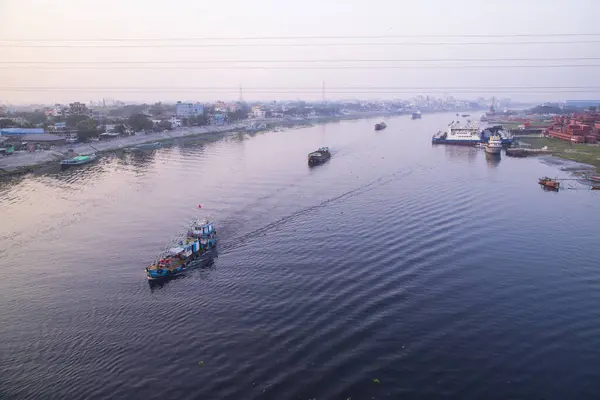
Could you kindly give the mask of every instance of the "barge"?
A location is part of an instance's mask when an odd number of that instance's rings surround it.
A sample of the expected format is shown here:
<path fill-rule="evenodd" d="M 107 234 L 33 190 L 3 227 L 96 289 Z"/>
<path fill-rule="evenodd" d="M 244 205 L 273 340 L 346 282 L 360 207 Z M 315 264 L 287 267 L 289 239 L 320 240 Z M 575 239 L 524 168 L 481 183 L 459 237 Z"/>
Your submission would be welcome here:
<path fill-rule="evenodd" d="M 317 165 L 321 164 L 327 161 L 331 158 L 331 152 L 330 152 L 328 147 L 322 147 L 317 150 L 317 151 L 309 153 L 308 156 L 308 163 L 310 166 Z"/>

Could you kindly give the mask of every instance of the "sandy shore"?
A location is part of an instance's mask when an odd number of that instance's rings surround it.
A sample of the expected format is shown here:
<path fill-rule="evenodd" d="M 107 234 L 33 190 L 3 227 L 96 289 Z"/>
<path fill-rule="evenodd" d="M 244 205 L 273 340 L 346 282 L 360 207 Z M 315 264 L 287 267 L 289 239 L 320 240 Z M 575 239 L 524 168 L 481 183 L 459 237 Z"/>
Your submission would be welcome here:
<path fill-rule="evenodd" d="M 148 134 L 140 133 L 133 136 L 123 137 L 105 141 L 82 143 L 61 146 L 47 151 L 28 152 L 18 153 L 0 158 L 0 176 L 31 172 L 46 164 L 57 163 L 65 158 L 69 149 L 79 154 L 99 153 L 115 151 L 141 144 L 162 141 L 170 141 L 187 137 L 196 137 L 210 139 L 218 139 L 231 132 L 244 131 L 251 123 L 258 124 L 266 124 L 269 128 L 278 127 L 286 127 L 331 122 L 346 119 L 356 119 L 383 116 L 392 114 L 377 112 L 366 112 L 334 117 L 281 118 L 246 120 L 238 123 L 219 126 L 214 125 L 201 127 L 179 128 L 175 130 Z"/>

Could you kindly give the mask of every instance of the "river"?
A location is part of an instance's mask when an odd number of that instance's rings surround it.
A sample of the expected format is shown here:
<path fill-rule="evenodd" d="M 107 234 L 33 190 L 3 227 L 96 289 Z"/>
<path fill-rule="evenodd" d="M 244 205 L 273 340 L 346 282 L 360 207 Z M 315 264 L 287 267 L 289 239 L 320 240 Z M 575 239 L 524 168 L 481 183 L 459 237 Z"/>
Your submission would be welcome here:
<path fill-rule="evenodd" d="M 600 390 L 600 298 L 599 193 L 587 190 L 543 191 L 537 184 L 538 176 L 567 176 L 558 167 L 534 158 L 489 160 L 481 149 L 431 145 L 431 133 L 444 128 L 454 114 L 435 114 L 413 121 L 407 116 L 386 118 L 388 129 L 374 133 L 372 118 L 276 132 L 231 135 L 214 143 L 187 142 L 147 154 L 108 155 L 88 166 L 21 177 L 0 183 L 0 398 L 260 399 L 537 398 L 593 398 Z M 220 237 L 218 254 L 202 266 L 161 286 L 149 286 L 143 269 L 195 215 L 214 218 Z M 325 144 L 333 150 L 331 161 L 309 169 L 306 154 Z"/>

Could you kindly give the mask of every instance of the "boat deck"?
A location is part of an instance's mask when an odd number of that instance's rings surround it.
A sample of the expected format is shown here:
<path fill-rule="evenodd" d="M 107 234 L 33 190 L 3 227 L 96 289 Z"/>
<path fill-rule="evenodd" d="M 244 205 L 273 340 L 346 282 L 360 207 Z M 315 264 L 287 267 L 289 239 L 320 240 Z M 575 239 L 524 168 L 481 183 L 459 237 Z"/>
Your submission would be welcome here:
<path fill-rule="evenodd" d="M 178 268 L 187 262 L 181 259 L 177 258 L 178 259 L 171 259 L 171 263 L 167 266 L 159 266 L 157 263 L 152 265 L 148 267 L 148 270 L 156 270 L 160 269 L 172 271 L 176 270 Z"/>

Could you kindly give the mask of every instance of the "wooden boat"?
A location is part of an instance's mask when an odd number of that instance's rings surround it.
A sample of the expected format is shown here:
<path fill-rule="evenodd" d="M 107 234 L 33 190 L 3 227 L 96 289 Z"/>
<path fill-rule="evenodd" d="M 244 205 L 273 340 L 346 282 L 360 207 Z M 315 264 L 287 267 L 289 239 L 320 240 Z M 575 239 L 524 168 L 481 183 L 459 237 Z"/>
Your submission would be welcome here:
<path fill-rule="evenodd" d="M 171 243 L 166 251 L 159 255 L 155 262 L 145 269 L 146 275 L 148 280 L 158 280 L 171 278 L 180 274 L 190 267 L 193 263 L 208 250 L 216 246 L 217 242 L 216 231 L 212 222 L 195 220 L 192 224 L 187 232 L 181 237 Z"/>
<path fill-rule="evenodd" d="M 600 186 L 596 185 L 595 185 L 591 187 L 591 190 L 600 190 Z"/>
<path fill-rule="evenodd" d="M 587 178 L 588 180 L 593 182 L 600 183 L 600 176 L 588 176 Z"/>
<path fill-rule="evenodd" d="M 560 182 L 557 180 L 552 179 L 548 177 L 544 177 L 539 179 L 539 184 L 546 188 L 556 190 L 558 190 L 560 186 Z"/>
<path fill-rule="evenodd" d="M 65 168 L 66 167 L 86 164 L 91 162 L 96 159 L 96 155 L 97 154 L 93 153 L 92 154 L 84 155 L 79 155 L 69 159 L 62 160 L 60 163 L 61 167 Z"/>
<path fill-rule="evenodd" d="M 387 126 L 385 122 L 382 122 L 375 124 L 375 128 L 373 128 L 377 131 L 385 129 Z"/>
<path fill-rule="evenodd" d="M 331 158 L 331 153 L 328 148 L 329 147 L 322 147 L 317 150 L 317 151 L 309 153 L 308 156 L 308 164 L 311 165 L 316 165 L 321 164 L 325 162 Z"/>

